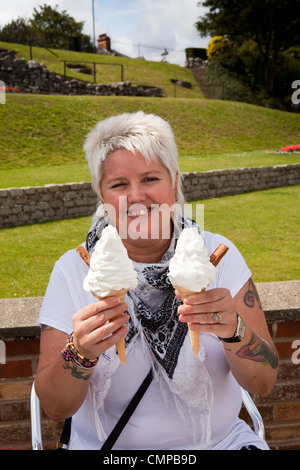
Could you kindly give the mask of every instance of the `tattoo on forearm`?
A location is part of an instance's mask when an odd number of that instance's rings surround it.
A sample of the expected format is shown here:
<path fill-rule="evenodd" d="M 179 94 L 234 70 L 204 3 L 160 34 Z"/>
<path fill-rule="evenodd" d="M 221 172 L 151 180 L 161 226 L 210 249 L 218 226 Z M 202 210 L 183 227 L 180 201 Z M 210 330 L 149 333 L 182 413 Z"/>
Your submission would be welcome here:
<path fill-rule="evenodd" d="M 250 342 L 237 351 L 237 357 L 248 359 L 257 362 L 261 362 L 266 365 L 270 365 L 275 370 L 278 366 L 278 355 L 276 350 L 274 346 L 266 341 L 262 339 L 253 332 Z"/>
<path fill-rule="evenodd" d="M 262 310 L 262 308 L 257 290 L 253 281 L 252 278 L 250 278 L 248 284 L 248 289 L 244 296 L 244 302 L 247 307 L 252 308 L 256 305 L 255 304 L 256 302 L 261 310 Z"/>
<path fill-rule="evenodd" d="M 67 363 L 62 365 L 65 370 L 71 370 L 71 376 L 77 379 L 88 380 L 91 375 L 93 374 L 90 374 L 84 375 L 84 371 L 78 370 L 74 365 L 72 366 Z"/>

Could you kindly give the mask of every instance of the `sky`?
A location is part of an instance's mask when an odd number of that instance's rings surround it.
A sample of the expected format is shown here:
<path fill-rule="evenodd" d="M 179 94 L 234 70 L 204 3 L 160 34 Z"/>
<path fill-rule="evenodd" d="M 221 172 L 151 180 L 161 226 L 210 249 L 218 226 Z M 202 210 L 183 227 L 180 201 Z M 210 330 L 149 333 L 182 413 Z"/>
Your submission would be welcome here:
<path fill-rule="evenodd" d="M 201 38 L 194 25 L 198 18 L 204 11 L 203 7 L 198 7 L 198 0 L 96 0 L 53 0 L 0 0 L 0 27 L 21 16 L 28 19 L 33 16 L 33 9 L 45 4 L 49 5 L 54 8 L 56 4 L 60 12 L 64 10 L 77 21 L 84 21 L 83 33 L 89 35 L 93 41 L 93 2 L 94 4 L 94 18 L 96 42 L 99 35 L 105 33 L 111 38 L 111 48 L 133 58 L 141 56 L 148 60 L 160 61 L 163 53 L 167 48 L 167 62 L 184 66 L 186 47 L 207 47 L 210 38 Z"/>

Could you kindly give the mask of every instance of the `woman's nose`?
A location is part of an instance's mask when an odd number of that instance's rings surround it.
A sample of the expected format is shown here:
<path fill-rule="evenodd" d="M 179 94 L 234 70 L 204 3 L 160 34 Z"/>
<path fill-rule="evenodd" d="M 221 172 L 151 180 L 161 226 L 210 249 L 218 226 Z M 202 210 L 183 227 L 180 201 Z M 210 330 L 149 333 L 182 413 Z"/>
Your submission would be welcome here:
<path fill-rule="evenodd" d="M 146 196 L 145 192 L 143 188 L 140 184 L 131 184 L 128 189 L 127 198 L 129 204 L 137 203 L 138 202 L 142 202 L 146 200 Z"/>

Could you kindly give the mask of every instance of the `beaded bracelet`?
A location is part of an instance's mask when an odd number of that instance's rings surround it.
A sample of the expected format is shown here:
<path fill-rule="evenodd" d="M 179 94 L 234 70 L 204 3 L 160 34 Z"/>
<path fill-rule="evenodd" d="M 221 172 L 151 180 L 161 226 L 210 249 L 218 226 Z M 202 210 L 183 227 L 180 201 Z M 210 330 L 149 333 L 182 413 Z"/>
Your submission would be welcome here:
<path fill-rule="evenodd" d="M 64 360 L 68 362 L 70 361 L 76 365 L 78 367 L 82 369 L 89 369 L 93 367 L 97 364 L 99 358 L 90 359 L 86 358 L 79 353 L 75 346 L 73 342 L 73 333 L 68 339 L 67 343 L 65 347 L 61 352 L 61 354 Z"/>

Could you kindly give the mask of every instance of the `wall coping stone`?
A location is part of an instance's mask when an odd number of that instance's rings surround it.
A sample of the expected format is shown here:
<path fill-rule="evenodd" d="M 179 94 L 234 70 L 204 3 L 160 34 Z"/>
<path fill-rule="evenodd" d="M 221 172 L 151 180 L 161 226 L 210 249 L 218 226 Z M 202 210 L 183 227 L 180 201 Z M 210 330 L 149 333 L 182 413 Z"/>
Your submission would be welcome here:
<path fill-rule="evenodd" d="M 40 330 L 38 323 L 39 312 L 43 301 L 43 297 L 25 297 L 23 298 L 0 299 L 0 338 L 11 338 L 27 336 L 39 336 Z M 286 320 L 295 321 L 300 320 L 300 279 L 293 281 L 282 281 L 274 282 L 256 283 L 257 288 L 264 311 L 268 322 L 276 320 Z"/>

